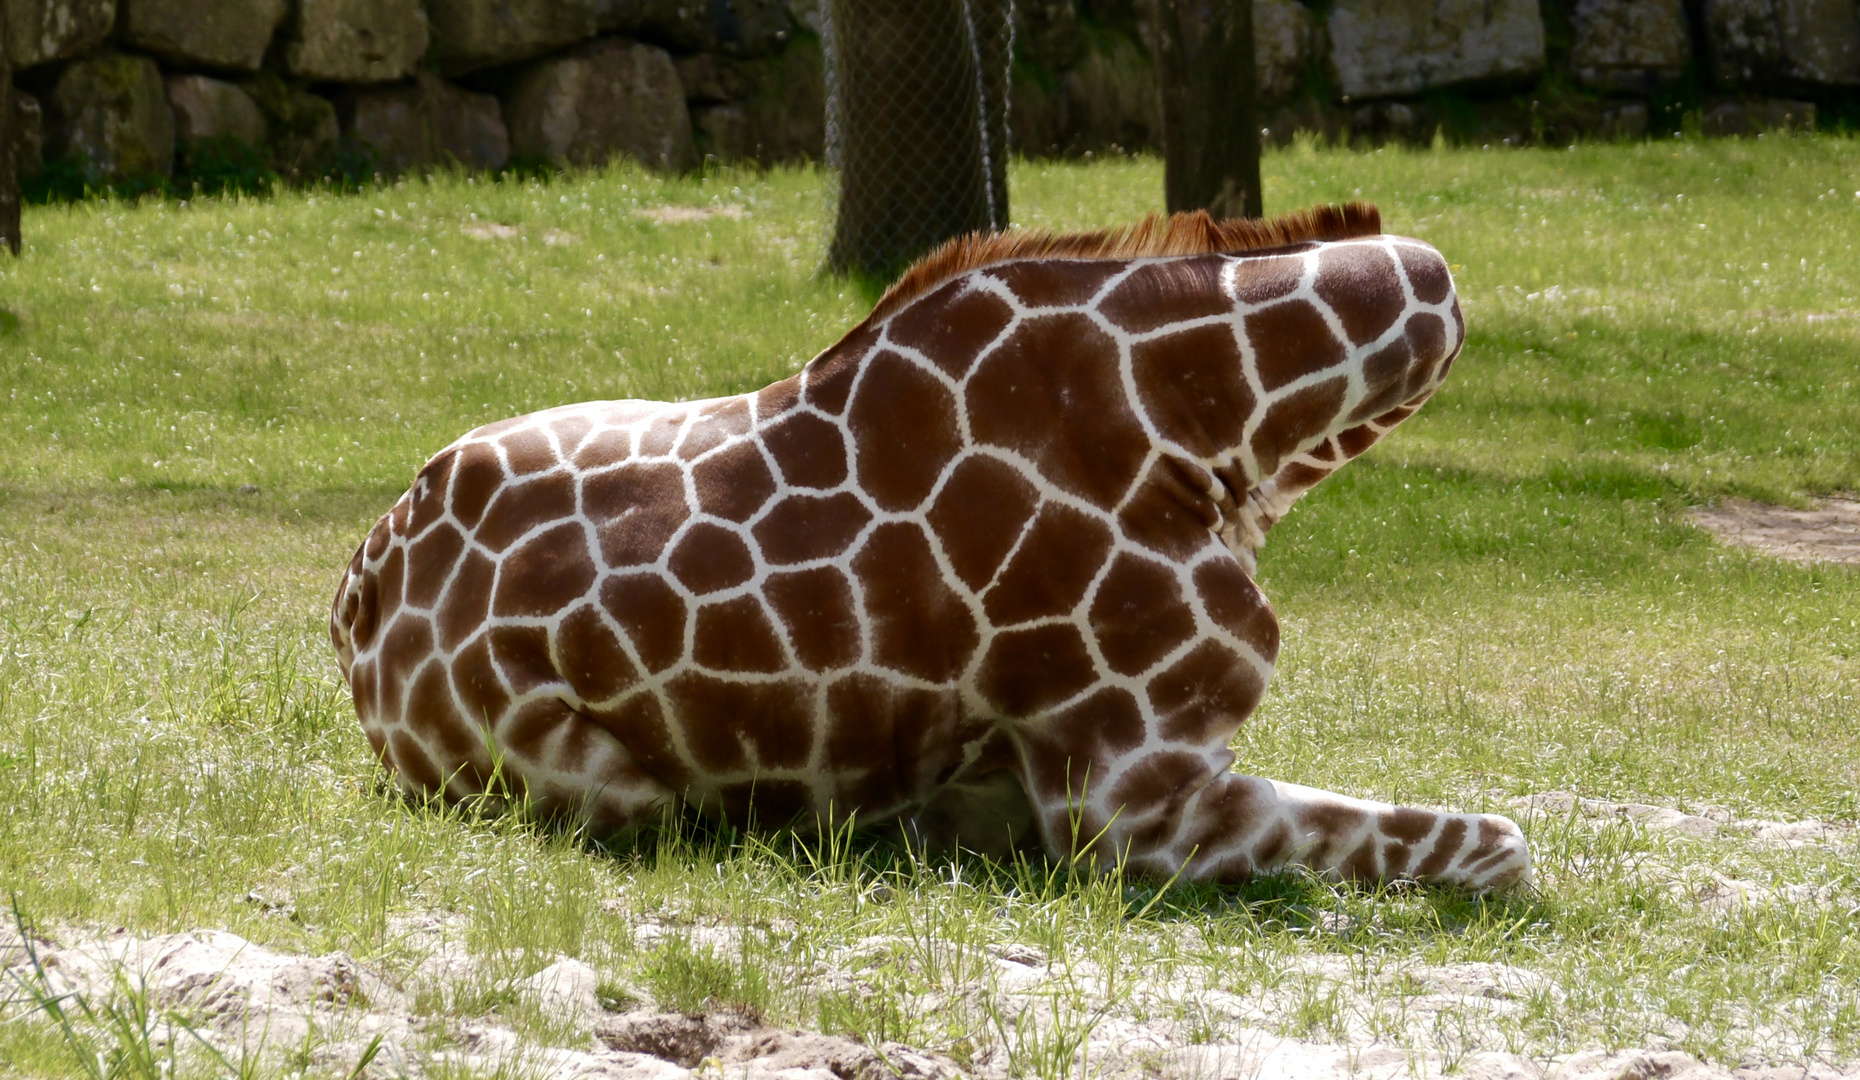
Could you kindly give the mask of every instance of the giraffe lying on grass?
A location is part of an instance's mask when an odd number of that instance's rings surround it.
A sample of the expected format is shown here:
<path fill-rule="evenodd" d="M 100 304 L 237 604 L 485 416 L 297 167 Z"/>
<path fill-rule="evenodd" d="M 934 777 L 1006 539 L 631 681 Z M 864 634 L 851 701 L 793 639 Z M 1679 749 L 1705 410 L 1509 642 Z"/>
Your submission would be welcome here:
<path fill-rule="evenodd" d="M 1425 243 L 1381 234 L 1377 210 L 1357 203 L 1257 222 L 1179 215 L 1102 233 L 981 235 L 949 244 L 910 269 L 858 327 L 795 375 L 749 395 L 684 403 L 609 401 L 564 406 L 482 427 L 437 454 L 355 554 L 334 600 L 331 634 L 368 740 L 410 793 L 480 794 L 499 753 L 504 771 L 545 811 L 584 815 L 595 835 L 620 834 L 679 801 L 738 825 L 895 820 L 924 841 L 998 853 L 1034 841 L 1063 859 L 1081 842 L 1143 874 L 1229 882 L 1295 865 L 1340 879 L 1422 878 L 1484 891 L 1529 882 L 1531 859 L 1509 818 L 1400 808 L 1231 772 L 1230 741 L 1265 691 L 1278 648 L 1278 623 L 1252 576 L 1264 535 L 1298 497 L 1416 411 L 1441 383 L 1464 338 L 1447 264 Z"/>

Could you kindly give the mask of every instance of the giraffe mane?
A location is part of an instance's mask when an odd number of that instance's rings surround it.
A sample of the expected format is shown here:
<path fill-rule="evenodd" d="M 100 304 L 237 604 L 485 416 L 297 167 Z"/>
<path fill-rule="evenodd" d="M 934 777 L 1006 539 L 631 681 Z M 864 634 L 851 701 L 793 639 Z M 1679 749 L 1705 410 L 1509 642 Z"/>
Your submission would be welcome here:
<path fill-rule="evenodd" d="M 1379 211 L 1372 203 L 1354 202 L 1340 205 L 1320 205 L 1271 218 L 1216 220 L 1203 210 L 1167 215 L 1155 211 L 1131 225 L 1100 230 L 1060 233 L 1043 230 L 977 232 L 951 239 L 913 263 L 877 302 L 865 323 L 879 321 L 965 272 L 1009 261 L 1028 259 L 1097 260 L 1249 252 L 1311 241 L 1326 241 L 1376 235 L 1382 231 Z"/>

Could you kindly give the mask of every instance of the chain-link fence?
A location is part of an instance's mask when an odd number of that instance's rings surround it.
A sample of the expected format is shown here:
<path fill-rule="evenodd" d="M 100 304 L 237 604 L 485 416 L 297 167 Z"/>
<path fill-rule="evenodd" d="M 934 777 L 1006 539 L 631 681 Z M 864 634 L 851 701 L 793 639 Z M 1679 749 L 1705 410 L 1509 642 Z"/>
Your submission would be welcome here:
<path fill-rule="evenodd" d="M 827 160 L 836 177 L 834 225 L 827 259 L 832 270 L 889 279 L 938 242 L 973 231 L 1001 228 L 1007 224 L 1007 97 L 1013 33 L 1013 0 L 828 0 L 823 4 L 827 95 Z"/>

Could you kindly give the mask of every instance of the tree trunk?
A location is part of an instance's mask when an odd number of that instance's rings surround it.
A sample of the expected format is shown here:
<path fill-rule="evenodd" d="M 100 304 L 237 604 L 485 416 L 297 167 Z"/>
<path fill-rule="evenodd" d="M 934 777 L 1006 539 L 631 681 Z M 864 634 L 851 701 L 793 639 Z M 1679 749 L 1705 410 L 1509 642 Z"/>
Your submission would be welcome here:
<path fill-rule="evenodd" d="M 829 0 L 830 140 L 839 175 L 838 207 L 829 257 L 830 268 L 887 280 L 940 241 L 1006 223 L 1005 105 L 1007 0 Z M 998 63 L 1002 70 L 993 78 L 983 74 Z"/>
<path fill-rule="evenodd" d="M 1163 110 L 1166 207 L 1172 212 L 1206 209 L 1217 219 L 1262 216 L 1259 128 L 1257 116 L 1252 0 L 1155 0 L 1155 24 Z"/>
<path fill-rule="evenodd" d="M 15 256 L 19 255 L 22 243 L 19 180 L 17 169 L 17 147 L 20 140 L 6 37 L 6 19 L 0 16 L 0 239 Z"/>

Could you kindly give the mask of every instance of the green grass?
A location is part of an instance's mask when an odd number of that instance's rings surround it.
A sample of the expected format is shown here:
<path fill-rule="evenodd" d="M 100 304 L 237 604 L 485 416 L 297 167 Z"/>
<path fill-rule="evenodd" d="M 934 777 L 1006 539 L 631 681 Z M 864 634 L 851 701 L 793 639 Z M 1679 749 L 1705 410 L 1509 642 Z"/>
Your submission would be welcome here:
<path fill-rule="evenodd" d="M 1290 879 L 1225 891 L 1078 879 L 1037 866 L 924 865 L 883 847 L 681 837 L 612 856 L 511 818 L 406 804 L 384 793 L 327 649 L 325 605 L 352 547 L 432 451 L 481 421 L 575 399 L 739 393 L 790 373 L 860 317 L 870 297 L 817 275 L 826 206 L 816 175 L 791 171 L 672 180 L 618 170 L 501 186 L 448 176 L 361 193 L 28 207 L 26 256 L 0 270 L 0 883 L 47 928 L 228 929 L 281 949 L 350 951 L 412 989 L 418 1010 L 436 1016 L 501 1015 L 545 1043 L 563 1038 L 516 1001 L 514 984 L 564 953 L 596 965 L 608 996 L 722 1008 L 980 1059 L 1000 1047 L 1020 1075 L 1060 1076 L 1100 1015 L 1174 1019 L 1214 1039 L 1234 1025 L 1186 985 L 1268 1002 L 1282 1032 L 1321 1039 L 1372 1034 L 1449 1054 L 1500 1048 L 1540 1055 L 1661 1040 L 1718 1062 L 1860 1057 L 1860 851 L 1768 849 L 1559 817 L 1530 819 L 1541 893 L 1488 904 L 1437 891 L 1357 892 Z M 1860 142 L 1807 138 L 1528 150 L 1342 151 L 1305 143 L 1265 158 L 1269 209 L 1361 196 L 1380 203 L 1389 229 L 1429 239 L 1454 263 L 1471 334 L 1452 379 L 1422 415 L 1302 503 L 1271 537 L 1260 570 L 1287 631 L 1279 679 L 1237 747 L 1246 770 L 1378 798 L 1505 810 L 1512 797 L 1549 790 L 1770 818 L 1860 819 L 1860 710 L 1855 699 L 1860 573 L 1792 566 L 1724 548 L 1683 522 L 1684 508 L 1731 494 L 1789 503 L 1860 486 Z M 1062 228 L 1131 220 L 1160 200 L 1160 165 L 1143 160 L 1015 167 L 1017 221 Z M 1417 1011 L 1427 967 L 1474 961 L 1509 963 L 1544 980 L 1507 1010 Z M 43 1015 L 0 1014 L 0 1074 L 88 1075 Z M 1065 974 L 1039 1016 L 1002 1002 L 989 948 L 1032 946 Z M 419 983 L 416 915 L 448 918 L 483 963 L 473 979 Z M 1825 886 L 1826 901 L 1711 911 L 1690 899 L 1713 871 L 1768 887 Z M 668 205 L 742 211 L 662 224 L 635 211 Z M 643 949 L 641 922 L 675 945 Z"/>

